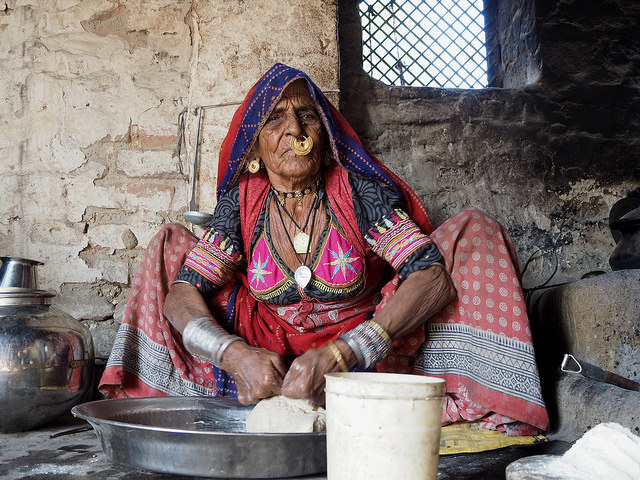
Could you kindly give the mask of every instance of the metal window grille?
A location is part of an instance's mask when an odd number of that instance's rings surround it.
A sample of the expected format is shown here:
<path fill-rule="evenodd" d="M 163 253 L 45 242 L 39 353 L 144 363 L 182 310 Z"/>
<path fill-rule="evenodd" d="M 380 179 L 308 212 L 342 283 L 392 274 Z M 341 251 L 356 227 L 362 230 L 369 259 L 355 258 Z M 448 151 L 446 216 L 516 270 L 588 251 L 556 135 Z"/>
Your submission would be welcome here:
<path fill-rule="evenodd" d="M 363 68 L 371 76 L 389 85 L 402 86 L 424 86 L 450 88 L 485 88 L 487 84 L 483 0 L 362 0 L 359 5 L 363 34 Z"/>

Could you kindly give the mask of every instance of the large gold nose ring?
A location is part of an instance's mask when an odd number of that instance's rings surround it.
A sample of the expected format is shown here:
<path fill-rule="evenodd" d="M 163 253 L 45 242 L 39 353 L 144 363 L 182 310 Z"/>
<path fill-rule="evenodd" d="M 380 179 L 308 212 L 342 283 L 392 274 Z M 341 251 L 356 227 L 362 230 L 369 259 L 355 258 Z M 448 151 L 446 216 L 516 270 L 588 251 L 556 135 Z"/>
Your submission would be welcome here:
<path fill-rule="evenodd" d="M 308 155 L 311 151 L 313 147 L 313 139 L 309 136 L 303 136 L 298 138 L 292 138 L 290 142 L 291 150 L 297 155 L 304 156 Z"/>

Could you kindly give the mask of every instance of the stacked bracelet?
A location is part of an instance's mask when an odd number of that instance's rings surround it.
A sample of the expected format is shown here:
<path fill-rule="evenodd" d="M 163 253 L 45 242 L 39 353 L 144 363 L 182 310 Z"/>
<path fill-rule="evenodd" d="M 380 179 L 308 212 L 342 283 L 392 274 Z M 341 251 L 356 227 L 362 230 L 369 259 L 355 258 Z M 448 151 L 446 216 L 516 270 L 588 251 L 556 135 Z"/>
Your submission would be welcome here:
<path fill-rule="evenodd" d="M 348 372 L 349 370 L 340 351 L 333 341 L 328 341 L 327 345 L 334 356 L 338 365 L 343 372 Z"/>
<path fill-rule="evenodd" d="M 364 365 L 365 360 L 359 345 L 358 344 L 355 339 L 350 336 L 347 336 L 347 334 L 343 334 L 339 336 L 339 339 L 345 341 L 351 349 L 356 357 L 357 365 L 361 366 Z"/>
<path fill-rule="evenodd" d="M 231 335 L 218 325 L 212 317 L 208 316 L 202 316 L 195 318 L 188 323 L 184 330 L 182 335 L 183 343 L 187 351 L 192 355 L 200 359 L 211 363 L 217 367 L 221 368 L 222 356 L 231 343 L 235 341 L 242 340 L 242 338 L 235 335 Z"/>
<path fill-rule="evenodd" d="M 389 347 L 391 346 L 392 341 L 390 337 L 387 332 L 383 329 L 383 327 L 373 320 L 369 320 L 366 322 L 364 322 L 374 328 L 383 338 Z"/>
<path fill-rule="evenodd" d="M 386 331 L 376 322 L 372 320 L 368 320 L 350 331 L 339 336 L 339 339 L 343 340 L 349 345 L 357 359 L 360 366 L 369 369 L 387 356 L 390 352 L 392 340 Z"/>

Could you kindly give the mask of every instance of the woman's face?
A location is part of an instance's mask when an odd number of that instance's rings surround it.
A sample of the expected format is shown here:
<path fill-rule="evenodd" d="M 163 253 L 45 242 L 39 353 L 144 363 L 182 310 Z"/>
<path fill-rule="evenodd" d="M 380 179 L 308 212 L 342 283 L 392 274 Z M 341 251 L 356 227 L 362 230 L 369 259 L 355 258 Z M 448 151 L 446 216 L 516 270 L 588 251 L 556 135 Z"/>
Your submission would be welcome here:
<path fill-rule="evenodd" d="M 275 189 L 282 191 L 291 191 L 304 188 L 316 180 L 320 173 L 325 154 L 325 136 L 323 124 L 304 80 L 298 80 L 288 86 L 259 134 L 257 145 L 255 152 L 262 160 L 266 168 L 270 180 Z M 297 155 L 292 152 L 290 144 L 291 139 L 302 135 L 312 137 L 314 147 L 309 154 L 305 156 Z"/>

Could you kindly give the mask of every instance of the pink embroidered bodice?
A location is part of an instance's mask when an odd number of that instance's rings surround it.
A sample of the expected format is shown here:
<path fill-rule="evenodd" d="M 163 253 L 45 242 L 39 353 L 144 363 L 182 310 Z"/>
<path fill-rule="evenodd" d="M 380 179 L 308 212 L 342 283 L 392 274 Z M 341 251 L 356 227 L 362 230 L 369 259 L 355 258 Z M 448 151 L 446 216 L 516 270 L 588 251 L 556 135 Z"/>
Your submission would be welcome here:
<path fill-rule="evenodd" d="M 299 293 L 303 297 L 307 296 L 327 301 L 340 300 L 355 295 L 364 283 L 364 263 L 337 223 L 329 207 L 327 206 L 328 220 L 319 243 L 308 264 L 312 272 L 312 279 L 303 292 L 294 279 L 294 273 L 280 258 L 271 240 L 268 211 L 263 213 L 265 226 L 253 246 L 247 269 L 250 288 L 256 298 L 271 303 L 290 303 L 291 294 Z"/>
<path fill-rule="evenodd" d="M 358 302 L 360 295 L 371 296 L 375 290 L 375 281 L 367 283 L 372 287 L 366 292 L 362 291 L 365 284 L 366 266 L 370 260 L 359 257 L 335 217 L 330 202 L 326 202 L 327 221 L 319 243 L 308 263 L 312 273 L 311 281 L 303 289 L 296 283 L 293 272 L 281 259 L 271 242 L 269 211 L 264 208 L 257 223 L 252 239 L 249 258 L 243 258 L 238 186 L 234 187 L 219 201 L 212 221 L 196 247 L 190 253 L 176 280 L 194 284 L 207 299 L 219 287 L 233 280 L 236 269 L 246 269 L 247 281 L 252 294 L 260 301 L 282 307 L 290 306 L 311 301 L 317 309 L 330 308 L 331 303 Z M 350 181 L 353 192 L 353 206 L 358 229 L 373 255 L 378 255 L 391 265 L 401 278 L 442 259 L 435 244 L 417 226 L 403 210 L 400 199 L 394 191 L 383 187 L 378 183 L 351 175 Z M 320 190 L 317 195 L 323 195 L 324 191 Z"/>

